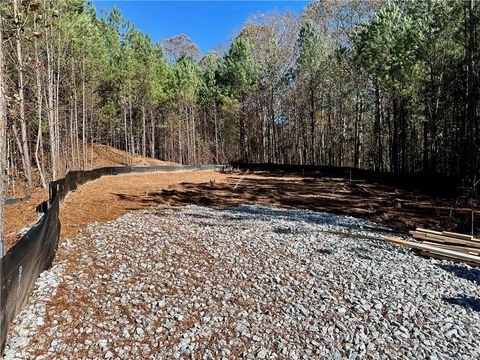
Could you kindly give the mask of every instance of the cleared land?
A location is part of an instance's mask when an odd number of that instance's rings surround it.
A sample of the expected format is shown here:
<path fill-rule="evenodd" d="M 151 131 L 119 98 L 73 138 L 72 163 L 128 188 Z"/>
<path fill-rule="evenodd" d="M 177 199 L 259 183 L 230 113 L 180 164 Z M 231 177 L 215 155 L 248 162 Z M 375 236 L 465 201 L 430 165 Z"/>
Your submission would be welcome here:
<path fill-rule="evenodd" d="M 16 319 L 9 336 L 7 359 L 59 358 L 181 358 L 187 356 L 198 358 L 279 358 L 288 359 L 355 356 L 424 358 L 442 356 L 469 359 L 479 357 L 480 275 L 477 269 L 444 261 L 420 258 L 409 251 L 382 241 L 383 233 L 372 230 L 387 225 L 402 229 L 417 226 L 446 228 L 452 222 L 447 199 L 438 199 L 381 185 L 335 178 L 305 178 L 284 174 L 221 173 L 209 171 L 187 171 L 172 173 L 136 174 L 104 177 L 87 184 L 67 196 L 61 207 L 62 237 L 60 249 L 52 269 L 43 273 L 26 307 Z M 9 212 L 20 215 L 25 209 L 14 205 Z M 332 214 L 357 216 L 352 218 Z"/>
<path fill-rule="evenodd" d="M 175 206 L 193 204 L 217 207 L 227 207 L 248 203 L 329 212 L 341 215 L 349 215 L 374 221 L 404 231 L 421 227 L 433 229 L 466 231 L 460 225 L 471 216 L 471 208 L 455 208 L 455 200 L 438 198 L 379 184 L 339 178 L 314 178 L 283 174 L 260 173 L 248 174 L 234 172 L 226 174 L 208 171 L 195 172 L 187 171 L 178 173 L 134 174 L 105 177 L 83 186 L 75 193 L 70 194 L 62 206 L 61 215 L 63 237 L 75 236 L 88 224 L 94 221 L 103 222 L 114 219 L 130 210 L 155 207 L 160 204 Z M 18 231 L 36 220 L 35 208 L 42 198 L 47 198 L 46 192 L 39 192 L 30 201 L 20 204 L 7 206 L 7 250 L 19 237 Z"/>
<path fill-rule="evenodd" d="M 13 205 L 6 205 L 6 221 L 5 225 L 6 235 L 6 240 L 5 249 L 8 250 L 20 237 L 23 232 L 38 219 L 35 210 L 36 206 L 42 202 L 48 199 L 48 189 L 37 188 L 31 193 L 31 198 L 23 202 Z M 131 156 L 124 151 L 105 145 L 100 144 L 88 145 L 87 156 L 89 168 L 95 169 L 103 167 L 130 166 L 173 166 L 179 164 L 136 155 Z M 22 191 L 21 193 L 9 194 L 12 198 L 26 196 Z"/>
<path fill-rule="evenodd" d="M 366 237 L 382 237 L 379 233 L 362 230 L 361 226 L 374 225 L 358 219 L 302 210 L 284 210 L 256 205 L 219 209 L 191 206 L 174 209 L 167 206 L 154 210 L 135 211 L 102 225 L 91 225 L 83 235 L 62 244 L 55 266 L 40 278 L 27 307 L 17 318 L 8 344 L 7 359 L 87 358 L 153 359 L 180 358 L 211 359 L 229 358 L 286 359 L 341 358 L 448 358 L 471 359 L 480 357 L 479 271 L 465 266 L 418 257 L 396 246 Z"/>
<path fill-rule="evenodd" d="M 178 165 L 178 164 L 157 159 L 142 156 L 137 154 L 131 155 L 122 150 L 101 144 L 96 144 L 88 146 L 87 157 L 92 168 L 108 167 L 113 166 L 159 166 Z"/>

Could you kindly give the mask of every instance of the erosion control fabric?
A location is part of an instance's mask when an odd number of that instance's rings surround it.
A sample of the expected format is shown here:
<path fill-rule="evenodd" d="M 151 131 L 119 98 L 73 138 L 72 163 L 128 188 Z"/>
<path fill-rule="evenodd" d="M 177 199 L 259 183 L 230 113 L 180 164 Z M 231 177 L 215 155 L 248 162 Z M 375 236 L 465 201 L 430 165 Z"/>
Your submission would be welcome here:
<path fill-rule="evenodd" d="M 212 170 L 222 168 L 212 165 L 193 165 L 189 166 L 162 166 L 140 167 L 110 167 L 97 169 L 89 171 L 77 171 L 69 172 L 65 178 L 49 183 L 49 200 L 39 205 L 36 210 L 42 214 L 39 220 L 8 252 L 1 260 L 1 271 L 0 275 L 1 281 L 0 307 L 1 311 L 0 327 L 0 354 L 3 353 L 9 326 L 28 298 L 33 289 L 36 280 L 41 272 L 51 267 L 57 251 L 61 226 L 59 216 L 60 203 L 68 193 L 75 190 L 81 185 L 106 175 L 112 175 L 132 173 L 140 173 L 165 171 L 206 170 Z"/>
<path fill-rule="evenodd" d="M 400 173 L 386 172 L 347 167 L 307 165 L 301 165 L 258 163 L 249 163 L 233 162 L 231 168 L 243 171 L 254 171 L 281 172 L 301 174 L 303 176 L 320 177 L 336 177 L 354 180 L 363 180 L 393 186 L 407 190 L 420 191 L 426 194 L 453 197 L 458 195 L 462 184 L 460 178 L 456 177 L 433 173 Z"/>

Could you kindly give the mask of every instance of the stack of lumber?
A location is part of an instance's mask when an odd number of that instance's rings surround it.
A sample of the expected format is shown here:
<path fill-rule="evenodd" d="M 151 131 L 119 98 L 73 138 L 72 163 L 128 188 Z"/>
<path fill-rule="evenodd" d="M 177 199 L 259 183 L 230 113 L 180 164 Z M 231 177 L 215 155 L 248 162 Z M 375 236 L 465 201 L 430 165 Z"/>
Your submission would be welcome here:
<path fill-rule="evenodd" d="M 470 235 L 463 234 L 445 231 L 442 232 L 418 228 L 414 231 L 410 231 L 410 235 L 419 242 L 410 241 L 397 238 L 388 237 L 384 239 L 390 242 L 407 246 L 413 249 L 419 250 L 422 256 L 432 257 L 447 260 L 467 263 L 473 266 L 480 266 L 480 239 L 477 239 Z"/>

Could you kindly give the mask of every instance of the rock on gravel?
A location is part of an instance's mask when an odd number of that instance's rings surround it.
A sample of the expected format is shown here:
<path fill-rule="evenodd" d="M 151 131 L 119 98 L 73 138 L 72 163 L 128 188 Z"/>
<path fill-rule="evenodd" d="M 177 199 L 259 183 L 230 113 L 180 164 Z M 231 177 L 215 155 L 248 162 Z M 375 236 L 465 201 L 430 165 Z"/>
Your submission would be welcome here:
<path fill-rule="evenodd" d="M 24 311 L 18 316 L 9 338 L 6 354 L 8 359 L 87 358 L 142 359 L 185 358 L 206 359 L 253 358 L 266 359 L 359 358 L 474 359 L 480 357 L 480 272 L 465 265 L 417 257 L 408 250 L 364 236 L 382 238 L 381 234 L 362 230 L 365 221 L 322 213 L 257 206 L 242 206 L 225 210 L 187 206 L 177 210 L 136 211 L 103 225 L 90 225 L 87 234 L 70 241 L 61 247 L 57 264 L 37 281 L 36 289 Z"/>

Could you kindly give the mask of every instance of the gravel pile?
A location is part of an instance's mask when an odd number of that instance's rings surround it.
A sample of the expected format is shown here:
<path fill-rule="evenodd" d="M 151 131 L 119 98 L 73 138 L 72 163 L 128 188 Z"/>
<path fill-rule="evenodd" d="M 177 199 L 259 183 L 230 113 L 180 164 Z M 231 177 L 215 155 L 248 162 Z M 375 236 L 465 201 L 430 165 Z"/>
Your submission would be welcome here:
<path fill-rule="evenodd" d="M 177 211 L 170 209 L 132 212 L 104 225 L 91 225 L 86 236 L 75 239 L 62 246 L 58 263 L 38 280 L 36 291 L 25 310 L 18 316 L 9 340 L 6 359 L 87 358 L 153 359 L 162 358 L 226 359 L 239 357 L 260 359 L 365 358 L 454 358 L 472 359 L 480 357 L 480 271 L 464 265 L 417 257 L 409 251 L 366 236 L 381 238 L 382 234 L 362 230 L 365 221 L 323 213 L 256 206 L 243 206 L 226 210 L 187 206 Z"/>

